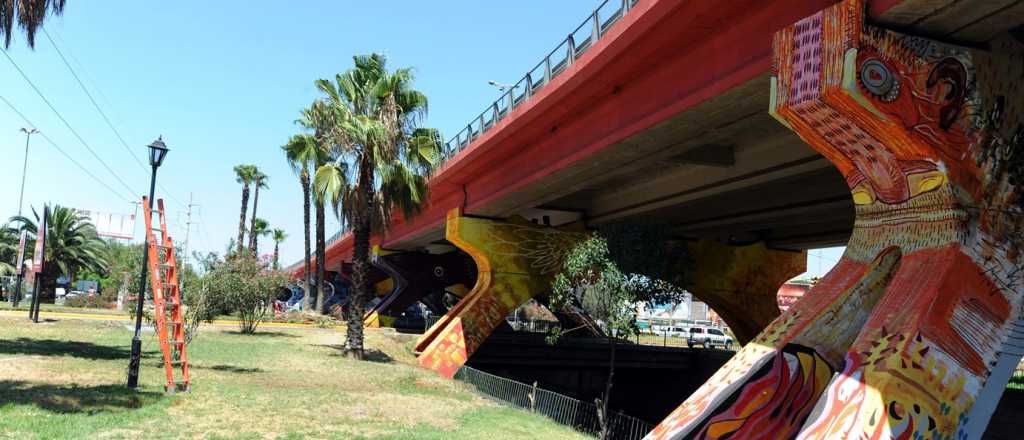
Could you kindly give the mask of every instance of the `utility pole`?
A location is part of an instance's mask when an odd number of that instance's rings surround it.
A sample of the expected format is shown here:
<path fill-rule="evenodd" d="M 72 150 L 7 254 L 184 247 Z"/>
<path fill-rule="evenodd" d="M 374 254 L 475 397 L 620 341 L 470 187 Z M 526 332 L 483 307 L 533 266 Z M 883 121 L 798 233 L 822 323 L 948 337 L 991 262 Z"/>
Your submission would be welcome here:
<path fill-rule="evenodd" d="M 23 172 L 20 195 L 19 194 L 18 216 L 22 216 L 22 206 L 27 170 L 27 163 L 29 150 L 29 146 L 31 135 L 39 133 L 39 130 L 34 128 L 28 129 L 23 127 L 19 130 L 26 134 L 25 151 L 23 166 Z"/>
<path fill-rule="evenodd" d="M 192 222 L 192 211 L 193 207 L 198 207 L 199 205 L 193 203 L 193 193 L 190 192 L 189 197 L 189 202 L 186 208 L 186 233 L 183 248 L 184 259 L 183 260 L 183 266 L 188 266 L 189 257 L 189 240 Z M 184 285 L 185 277 L 182 277 L 180 281 L 179 290 L 182 300 L 183 300 L 185 293 Z"/>

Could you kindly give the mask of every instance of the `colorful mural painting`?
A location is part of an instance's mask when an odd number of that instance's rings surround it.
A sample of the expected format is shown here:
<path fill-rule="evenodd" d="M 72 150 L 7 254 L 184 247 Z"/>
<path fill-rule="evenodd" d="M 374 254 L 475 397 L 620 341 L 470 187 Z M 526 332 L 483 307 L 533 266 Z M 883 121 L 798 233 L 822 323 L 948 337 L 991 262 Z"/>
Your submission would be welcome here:
<path fill-rule="evenodd" d="M 745 246 L 731 246 L 708 240 L 688 243 L 687 254 L 692 265 L 687 272 L 686 287 L 695 297 L 708 304 L 729 326 L 740 344 L 744 344 L 752 339 L 774 319 L 779 315 L 777 295 L 780 286 L 788 280 L 806 271 L 807 253 L 801 252 L 768 249 L 764 243 L 757 243 Z"/>
<path fill-rule="evenodd" d="M 1020 84 L 1024 69 L 1021 43 L 1009 37 L 993 41 L 989 51 L 969 50 L 866 25 L 862 2 L 846 0 L 776 33 L 770 113 L 838 167 L 849 185 L 856 212 L 855 227 L 842 260 L 803 298 L 786 311 L 648 435 L 648 439 L 720 438 L 879 439 L 979 439 L 1021 353 L 1009 338 L 1020 322 L 1022 310 L 1021 246 L 1024 169 L 1024 96 Z"/>
<path fill-rule="evenodd" d="M 392 289 L 374 307 L 367 311 L 364 317 L 364 324 L 373 327 L 381 326 L 381 317 L 395 318 L 416 302 L 423 302 L 433 313 L 444 314 L 442 296 L 446 287 L 460 284 L 471 287 L 476 281 L 477 270 L 471 258 L 467 255 L 458 251 L 441 254 L 431 254 L 420 252 L 390 252 L 375 248 L 373 255 L 373 264 L 389 275 L 393 281 Z"/>
<path fill-rule="evenodd" d="M 446 239 L 472 257 L 477 267 L 477 280 L 472 290 L 451 310 L 417 341 L 416 351 L 420 352 L 419 363 L 450 378 L 511 311 L 532 297 L 549 291 L 552 278 L 561 266 L 563 256 L 573 245 L 584 237 L 585 232 L 581 223 L 557 228 L 536 225 L 520 218 L 504 221 L 463 216 L 459 209 L 448 212 L 446 228 Z"/>

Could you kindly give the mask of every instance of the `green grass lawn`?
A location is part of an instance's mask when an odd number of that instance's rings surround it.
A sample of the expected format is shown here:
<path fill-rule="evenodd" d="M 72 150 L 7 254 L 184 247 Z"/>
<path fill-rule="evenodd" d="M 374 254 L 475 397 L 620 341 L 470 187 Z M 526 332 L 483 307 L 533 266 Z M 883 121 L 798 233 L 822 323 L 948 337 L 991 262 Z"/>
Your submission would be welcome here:
<path fill-rule="evenodd" d="M 252 336 L 205 328 L 189 348 L 193 382 L 192 393 L 164 395 L 158 344 L 153 334 L 145 335 L 140 391 L 128 391 L 124 386 L 131 333 L 123 323 L 65 320 L 32 325 L 26 319 L 0 318 L 0 437 L 21 439 L 82 438 L 124 439 L 147 438 L 247 438 L 428 439 L 582 439 L 586 437 L 545 418 L 497 404 L 478 395 L 468 387 L 415 366 L 409 350 L 413 338 L 376 332 L 367 333 L 372 361 L 357 362 L 340 356 L 343 334 L 334 330 L 310 329 L 264 332 Z"/>

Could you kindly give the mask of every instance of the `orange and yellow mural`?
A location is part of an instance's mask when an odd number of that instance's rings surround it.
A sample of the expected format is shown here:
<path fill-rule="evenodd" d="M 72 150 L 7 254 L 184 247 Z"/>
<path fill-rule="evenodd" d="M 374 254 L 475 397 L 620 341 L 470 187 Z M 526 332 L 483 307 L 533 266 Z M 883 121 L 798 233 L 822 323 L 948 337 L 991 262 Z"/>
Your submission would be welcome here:
<path fill-rule="evenodd" d="M 459 209 L 448 212 L 446 228 L 446 239 L 472 257 L 477 266 L 477 278 L 473 289 L 451 310 L 417 341 L 416 351 L 420 352 L 419 363 L 450 378 L 511 311 L 534 296 L 550 291 L 551 280 L 561 266 L 563 257 L 585 234 L 581 223 L 557 228 L 536 225 L 520 218 L 505 221 L 463 216 Z"/>
<path fill-rule="evenodd" d="M 1022 317 L 1021 245 L 1024 168 L 1024 95 L 1019 81 L 1024 75 L 1024 48 L 1013 38 L 994 40 L 990 51 L 970 50 L 874 27 L 864 23 L 864 4 L 847 0 L 779 31 L 774 38 L 774 59 L 770 113 L 833 163 L 846 178 L 856 210 L 854 229 L 843 259 L 804 298 L 780 316 L 653 431 L 648 439 L 718 438 L 883 439 L 942 439 L 979 438 L 1006 382 L 1006 368 L 1013 368 L 1020 355 L 1009 338 Z"/>

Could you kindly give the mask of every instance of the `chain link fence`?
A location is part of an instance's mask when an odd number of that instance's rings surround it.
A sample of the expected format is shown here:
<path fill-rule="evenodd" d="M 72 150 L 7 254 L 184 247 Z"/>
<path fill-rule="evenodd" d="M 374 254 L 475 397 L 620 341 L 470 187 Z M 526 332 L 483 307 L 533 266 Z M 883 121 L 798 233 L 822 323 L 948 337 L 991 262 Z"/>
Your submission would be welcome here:
<path fill-rule="evenodd" d="M 480 392 L 493 398 L 538 414 L 542 414 L 563 425 L 569 426 L 581 432 L 596 435 L 600 430 L 597 406 L 565 395 L 487 373 L 464 365 L 455 375 L 456 379 L 472 385 Z M 640 440 L 655 427 L 641 419 L 617 412 L 612 412 L 610 419 L 611 440 Z"/>

